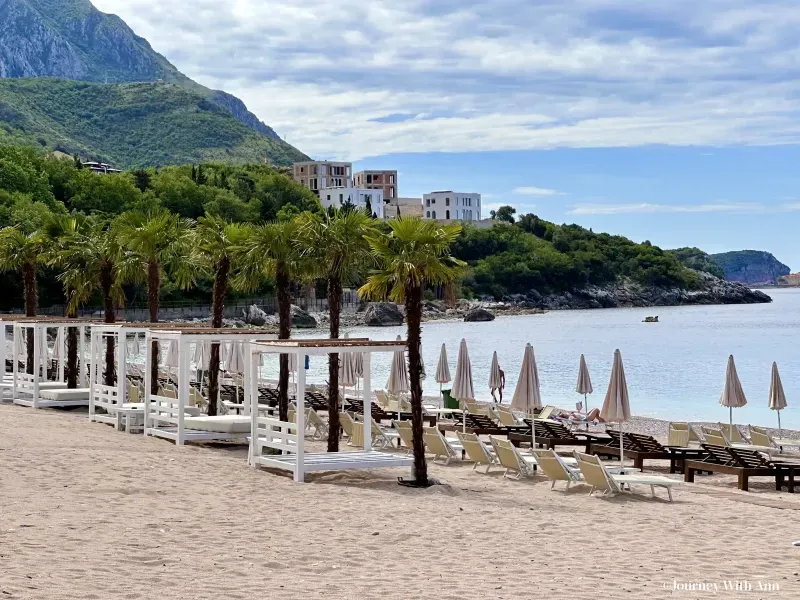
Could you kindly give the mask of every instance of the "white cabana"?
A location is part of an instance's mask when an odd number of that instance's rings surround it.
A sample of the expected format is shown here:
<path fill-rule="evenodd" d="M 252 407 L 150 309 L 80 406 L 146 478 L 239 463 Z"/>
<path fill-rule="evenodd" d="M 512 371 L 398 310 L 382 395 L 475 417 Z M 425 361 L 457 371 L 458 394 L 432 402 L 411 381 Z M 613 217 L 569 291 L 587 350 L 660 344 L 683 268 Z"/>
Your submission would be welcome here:
<path fill-rule="evenodd" d="M 145 378 L 144 421 L 144 435 L 172 440 L 179 446 L 186 442 L 245 438 L 250 435 L 250 420 L 248 416 L 230 415 L 210 416 L 186 414 L 189 407 L 191 348 L 193 344 L 206 342 L 215 343 L 235 342 L 242 343 L 276 338 L 275 334 L 263 331 L 234 329 L 188 328 L 148 330 L 146 336 L 147 353 L 144 373 L 150 374 L 153 357 L 150 350 L 153 341 L 173 343 L 177 351 L 178 377 L 177 398 L 159 395 L 151 386 L 150 376 Z M 245 386 L 245 415 L 249 414 L 251 407 L 258 403 L 258 391 L 251 397 L 249 388 Z M 254 367 L 254 376 L 250 377 L 250 361 L 244 361 L 243 367 L 245 379 L 257 382 L 258 366 Z"/>
<path fill-rule="evenodd" d="M 251 411 L 251 436 L 249 462 L 252 467 L 270 467 L 292 472 L 295 482 L 304 482 L 306 472 L 325 470 L 366 469 L 393 467 L 407 467 L 413 464 L 412 458 L 372 449 L 371 386 L 371 354 L 377 352 L 403 352 L 407 344 L 401 341 L 388 341 L 382 342 L 359 339 L 342 340 L 326 339 L 322 340 L 281 340 L 251 343 L 247 385 L 249 392 L 246 396 L 257 398 L 257 379 L 254 374 L 264 355 L 295 354 L 298 366 L 304 364 L 306 356 L 325 356 L 332 353 L 355 352 L 363 354 L 363 388 L 361 393 L 364 406 L 363 427 L 363 450 L 351 452 L 306 453 L 304 446 L 306 369 L 300 368 L 297 375 L 297 393 L 296 422 L 281 421 L 277 416 L 262 416 L 259 411 Z M 264 454 L 264 449 L 281 452 Z"/>
<path fill-rule="evenodd" d="M 13 362 L 11 387 L 12 397 L 15 404 L 37 408 L 56 407 L 87 406 L 89 401 L 85 387 L 84 353 L 83 348 L 86 329 L 92 327 L 92 323 L 84 320 L 56 319 L 14 321 L 14 338 L 13 347 L 21 350 L 27 347 L 28 332 L 33 332 L 34 363 L 34 374 L 27 373 L 27 368 L 20 368 L 20 358 L 26 363 L 26 356 L 17 357 Z M 73 327 L 78 329 L 79 387 L 84 391 L 68 390 L 65 375 L 67 356 L 65 348 L 66 330 Z M 50 330 L 55 330 L 56 338 L 62 340 L 57 363 L 55 382 L 47 379 L 47 371 L 51 360 L 47 343 L 47 335 Z"/>

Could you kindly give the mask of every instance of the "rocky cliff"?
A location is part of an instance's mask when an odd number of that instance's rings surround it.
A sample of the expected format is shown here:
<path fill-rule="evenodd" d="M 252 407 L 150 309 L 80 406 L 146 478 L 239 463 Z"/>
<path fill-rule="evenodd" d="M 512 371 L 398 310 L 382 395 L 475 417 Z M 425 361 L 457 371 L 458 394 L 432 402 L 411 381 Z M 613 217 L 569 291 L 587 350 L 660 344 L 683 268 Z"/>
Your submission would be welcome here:
<path fill-rule="evenodd" d="M 0 78 L 43 77 L 55 77 L 75 80 L 107 83 L 160 81 L 177 84 L 203 96 L 229 111 L 244 125 L 275 140 L 279 139 L 275 132 L 249 111 L 241 100 L 225 92 L 206 88 L 186 77 L 164 57 L 152 49 L 148 41 L 134 33 L 121 18 L 98 11 L 88 0 L 0 0 Z"/>
<path fill-rule="evenodd" d="M 724 271 L 726 280 L 744 283 L 749 285 L 766 284 L 775 284 L 778 278 L 791 274 L 790 268 L 779 261 L 769 252 L 749 250 L 744 250 L 711 255 L 713 259 Z"/>
<path fill-rule="evenodd" d="M 662 287 L 649 287 L 625 280 L 604 286 L 589 286 L 575 291 L 543 296 L 534 290 L 526 295 L 516 295 L 509 298 L 514 303 L 547 310 L 661 306 L 768 303 L 772 301 L 768 295 L 760 291 L 753 290 L 741 283 L 722 280 L 704 272 L 697 272 L 701 282 L 697 289 L 691 290 Z"/>

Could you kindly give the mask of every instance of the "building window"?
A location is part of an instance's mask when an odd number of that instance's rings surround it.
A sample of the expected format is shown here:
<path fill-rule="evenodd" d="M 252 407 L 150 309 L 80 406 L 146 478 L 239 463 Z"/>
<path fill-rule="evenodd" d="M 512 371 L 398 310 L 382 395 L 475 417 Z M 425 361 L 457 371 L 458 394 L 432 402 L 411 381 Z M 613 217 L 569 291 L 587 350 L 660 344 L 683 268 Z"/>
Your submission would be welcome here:
<path fill-rule="evenodd" d="M 339 196 L 339 200 L 340 204 L 343 203 L 343 194 L 340 193 Z"/>
<path fill-rule="evenodd" d="M 390 198 L 394 198 L 395 196 L 395 192 L 394 187 L 393 187 L 389 189 L 389 196 Z"/>
<path fill-rule="evenodd" d="M 426 218 L 430 218 L 431 214 L 430 211 L 427 211 L 426 216 Z"/>
<path fill-rule="evenodd" d="M 432 198 L 431 200 L 431 204 L 435 204 L 436 198 Z"/>
<path fill-rule="evenodd" d="M 450 206 L 450 198 L 446 198 L 445 206 Z"/>
<path fill-rule="evenodd" d="M 372 182 L 372 175 L 366 175 L 366 182 L 367 184 L 371 184 Z"/>
<path fill-rule="evenodd" d="M 426 206 L 428 206 L 429 207 L 431 203 L 430 200 L 430 198 L 426 198 Z"/>
<path fill-rule="evenodd" d="M 323 175 L 327 175 L 327 166 L 325 165 L 321 165 L 320 170 L 320 174 Z"/>
<path fill-rule="evenodd" d="M 394 175 L 390 175 L 389 178 L 389 182 L 390 184 L 394 184 L 395 182 L 395 177 Z"/>
<path fill-rule="evenodd" d="M 304 167 L 301 166 L 300 169 L 300 173 L 304 173 Z"/>
<path fill-rule="evenodd" d="M 317 175 L 317 166 L 313 166 L 312 169 L 312 174 Z"/>
<path fill-rule="evenodd" d="M 327 194 L 327 200 L 330 201 L 331 199 L 331 195 L 329 194 Z"/>
<path fill-rule="evenodd" d="M 432 218 L 435 219 L 436 219 L 436 213 L 434 210 L 432 213 Z"/>
<path fill-rule="evenodd" d="M 448 209 L 446 212 L 446 217 L 444 217 L 448 220 L 450 220 L 450 212 Z"/>

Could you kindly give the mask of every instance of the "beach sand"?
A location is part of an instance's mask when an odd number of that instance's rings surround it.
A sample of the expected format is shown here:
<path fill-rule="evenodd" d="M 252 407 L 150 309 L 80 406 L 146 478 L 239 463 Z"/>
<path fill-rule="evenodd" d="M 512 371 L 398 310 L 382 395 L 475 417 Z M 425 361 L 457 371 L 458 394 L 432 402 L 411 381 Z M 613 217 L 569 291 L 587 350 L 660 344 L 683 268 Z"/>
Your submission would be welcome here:
<path fill-rule="evenodd" d="M 246 446 L 239 444 L 176 447 L 167 441 L 115 432 L 110 426 L 87 422 L 86 414 L 0 406 L 0 598 L 101 600 L 121 598 L 187 599 L 390 598 L 556 598 L 570 600 L 605 598 L 800 598 L 800 549 L 790 545 L 800 537 L 800 496 L 776 492 L 767 479 L 753 479 L 751 493 L 737 491 L 734 476 L 701 477 L 701 483 L 678 487 L 673 504 L 644 495 L 587 498 L 587 487 L 553 491 L 543 477 L 517 482 L 503 479 L 500 471 L 482 476 L 465 463 L 430 467 L 431 475 L 446 484 L 421 491 L 399 487 L 394 480 L 406 470 L 315 474 L 304 484 L 294 484 L 288 477 L 246 466 Z M 753 591 L 725 591 L 725 581 L 751 587 Z"/>

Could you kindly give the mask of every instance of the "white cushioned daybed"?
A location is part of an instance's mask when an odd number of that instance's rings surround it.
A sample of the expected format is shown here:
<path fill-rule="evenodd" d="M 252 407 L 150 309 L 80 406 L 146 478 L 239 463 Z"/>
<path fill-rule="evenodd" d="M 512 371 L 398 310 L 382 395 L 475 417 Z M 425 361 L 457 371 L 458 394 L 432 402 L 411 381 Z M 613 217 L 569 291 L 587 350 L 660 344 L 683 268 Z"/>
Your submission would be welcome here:
<path fill-rule="evenodd" d="M 63 401 L 73 400 L 78 401 L 84 400 L 88 402 L 90 394 L 90 388 L 76 388 L 74 389 L 41 389 L 40 394 L 41 398 L 48 400 Z"/>
<path fill-rule="evenodd" d="M 228 434 L 249 434 L 251 430 L 251 419 L 249 416 L 228 415 L 208 416 L 184 417 L 184 428 L 190 430 Z"/>

